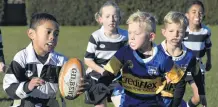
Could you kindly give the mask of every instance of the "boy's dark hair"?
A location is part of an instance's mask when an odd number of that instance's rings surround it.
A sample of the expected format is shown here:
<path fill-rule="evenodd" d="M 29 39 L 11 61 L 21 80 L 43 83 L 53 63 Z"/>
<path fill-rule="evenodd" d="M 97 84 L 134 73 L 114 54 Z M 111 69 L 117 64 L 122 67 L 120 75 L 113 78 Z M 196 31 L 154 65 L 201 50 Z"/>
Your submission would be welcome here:
<path fill-rule="evenodd" d="M 50 20 L 55 22 L 58 23 L 58 22 L 54 16 L 50 14 L 46 13 L 38 13 L 34 14 L 31 18 L 29 28 L 35 29 L 40 23 L 40 21 L 45 20 Z"/>
<path fill-rule="evenodd" d="M 190 2 L 186 11 L 187 12 L 188 12 L 190 8 L 194 5 L 198 5 L 202 7 L 204 13 L 205 11 L 204 5 L 201 1 L 197 0 L 192 1 Z"/>

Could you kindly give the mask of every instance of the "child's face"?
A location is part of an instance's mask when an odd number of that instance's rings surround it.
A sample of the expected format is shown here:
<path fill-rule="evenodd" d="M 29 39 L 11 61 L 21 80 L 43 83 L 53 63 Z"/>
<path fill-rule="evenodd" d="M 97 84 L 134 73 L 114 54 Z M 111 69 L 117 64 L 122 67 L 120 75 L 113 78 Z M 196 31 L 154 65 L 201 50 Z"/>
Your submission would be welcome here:
<path fill-rule="evenodd" d="M 109 31 L 113 31 L 118 26 L 119 20 L 119 15 L 115 7 L 111 6 L 105 6 L 107 7 L 103 7 L 102 10 L 102 16 L 100 18 L 100 23 L 102 23 L 104 27 L 104 29 L 108 30 Z"/>
<path fill-rule="evenodd" d="M 200 5 L 194 4 L 196 5 L 192 5 L 186 14 L 187 17 L 189 21 L 189 25 L 190 24 L 197 26 L 201 24 L 204 14 L 202 7 Z"/>
<path fill-rule="evenodd" d="M 185 34 L 185 28 L 179 24 L 175 23 L 170 23 L 172 24 L 167 24 L 163 30 L 162 28 L 162 33 L 166 39 L 168 44 L 172 45 L 173 46 L 180 47 L 182 40 Z"/>
<path fill-rule="evenodd" d="M 153 39 L 150 35 L 152 34 L 147 34 L 149 33 L 145 31 L 145 27 L 143 26 L 139 26 L 141 25 L 137 22 L 131 22 L 133 23 L 129 23 L 128 30 L 128 34 L 129 38 L 128 42 L 130 47 L 134 50 L 144 50 L 148 48 L 150 45 L 151 47 L 151 40 L 153 40 Z"/>
<path fill-rule="evenodd" d="M 33 43 L 34 49 L 38 55 L 42 55 L 42 56 L 48 53 L 49 52 L 53 51 L 56 46 L 58 40 L 59 30 L 59 25 L 55 22 L 48 20 L 43 20 L 39 23 L 41 24 L 35 28 L 37 29 L 29 29 L 28 31 L 28 35 L 32 41 Z"/>

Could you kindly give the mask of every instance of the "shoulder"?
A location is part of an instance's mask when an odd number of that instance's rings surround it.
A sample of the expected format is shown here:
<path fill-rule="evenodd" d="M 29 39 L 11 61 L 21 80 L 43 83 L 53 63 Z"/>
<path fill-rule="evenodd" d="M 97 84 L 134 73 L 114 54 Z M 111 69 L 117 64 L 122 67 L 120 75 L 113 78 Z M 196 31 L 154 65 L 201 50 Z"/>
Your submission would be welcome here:
<path fill-rule="evenodd" d="M 126 36 L 127 38 L 128 34 L 128 31 L 120 28 L 118 28 L 119 35 L 120 33 L 122 36 Z"/>
<path fill-rule="evenodd" d="M 196 59 L 196 57 L 193 51 L 187 48 L 186 56 L 190 58 L 191 59 Z"/>
<path fill-rule="evenodd" d="M 187 55 L 192 56 L 194 56 L 194 54 L 192 50 L 187 48 L 186 47 L 186 51 Z"/>
<path fill-rule="evenodd" d="M 169 56 L 165 54 L 167 53 L 165 53 L 162 46 L 160 45 L 158 45 L 157 48 L 157 52 L 156 57 L 159 59 L 166 59 L 170 58 L 173 59 Z"/>
<path fill-rule="evenodd" d="M 158 46 L 157 44 L 157 47 L 159 51 L 163 51 L 163 47 L 160 43 Z"/>
<path fill-rule="evenodd" d="M 162 48 L 162 46 L 160 45 L 156 45 L 158 46 L 154 46 L 153 49 L 154 50 L 153 53 L 154 54 L 153 59 L 154 61 L 160 63 L 158 64 L 163 64 L 170 60 L 172 60 L 172 57 L 168 56 Z"/>
<path fill-rule="evenodd" d="M 27 52 L 26 48 L 25 48 L 21 50 L 16 53 L 13 59 L 13 61 L 15 61 L 21 65 L 23 67 L 24 67 L 26 62 L 27 56 Z"/>
<path fill-rule="evenodd" d="M 59 62 L 64 63 L 69 60 L 68 59 L 68 58 L 62 54 L 55 51 L 54 50 L 53 54 L 52 58 L 53 56 L 56 60 L 56 62 Z"/>
<path fill-rule="evenodd" d="M 127 45 L 122 47 L 118 50 L 125 52 L 129 52 L 132 51 L 132 50 L 129 45 Z"/>
<path fill-rule="evenodd" d="M 97 30 L 92 33 L 92 35 L 94 39 L 98 39 L 102 34 L 103 33 L 101 29 L 103 28 L 101 28 Z"/>
<path fill-rule="evenodd" d="M 207 34 L 211 34 L 211 31 L 209 27 L 203 24 L 202 23 L 202 27 L 203 31 L 207 32 Z"/>
<path fill-rule="evenodd" d="M 115 56 L 127 56 L 125 55 L 132 56 L 130 55 L 134 52 L 133 51 L 129 46 L 130 45 L 128 45 L 121 47 L 115 54 Z"/>

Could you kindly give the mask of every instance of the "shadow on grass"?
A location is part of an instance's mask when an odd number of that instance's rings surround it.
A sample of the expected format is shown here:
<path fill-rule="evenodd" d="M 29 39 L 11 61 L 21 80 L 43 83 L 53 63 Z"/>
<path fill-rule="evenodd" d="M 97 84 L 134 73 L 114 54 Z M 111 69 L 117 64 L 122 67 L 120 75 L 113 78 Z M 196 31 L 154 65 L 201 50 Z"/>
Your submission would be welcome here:
<path fill-rule="evenodd" d="M 7 101 L 12 101 L 14 99 L 8 98 L 0 98 L 0 102 Z"/>

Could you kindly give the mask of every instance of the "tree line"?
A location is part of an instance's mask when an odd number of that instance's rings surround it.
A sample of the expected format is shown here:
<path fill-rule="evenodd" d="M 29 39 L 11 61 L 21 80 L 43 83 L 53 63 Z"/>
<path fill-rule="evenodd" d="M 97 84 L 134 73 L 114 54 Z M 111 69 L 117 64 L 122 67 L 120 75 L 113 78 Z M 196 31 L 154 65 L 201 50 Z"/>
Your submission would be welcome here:
<path fill-rule="evenodd" d="M 47 12 L 55 16 L 61 25 L 75 25 L 79 26 L 84 25 L 95 25 L 97 24 L 95 20 L 94 15 L 99 9 L 107 0 L 25 0 L 25 12 L 26 22 L 27 24 L 31 17 L 34 13 L 43 12 Z M 163 20 L 163 17 L 170 11 L 175 11 L 186 12 L 188 4 L 188 3 L 193 0 L 111 0 L 115 2 L 116 2 L 123 12 L 124 14 L 122 19 L 121 24 L 125 24 L 125 22 L 127 19 L 129 15 L 138 10 L 149 12 L 156 16 L 158 23 L 158 24 L 162 24 Z M 204 23 L 209 24 L 218 24 L 218 0 L 202 0 L 204 4 L 205 8 L 205 14 Z M 8 0 L 0 0 L 0 23 L 2 20 L 2 18 L 4 18 L 5 11 L 4 7 L 8 4 L 4 2 Z M 10 12 L 11 15 L 14 12 Z"/>

